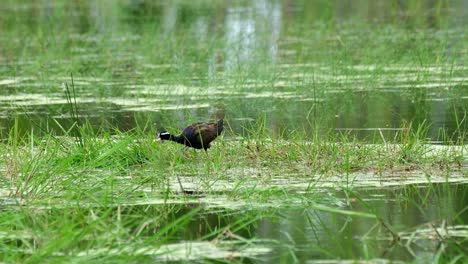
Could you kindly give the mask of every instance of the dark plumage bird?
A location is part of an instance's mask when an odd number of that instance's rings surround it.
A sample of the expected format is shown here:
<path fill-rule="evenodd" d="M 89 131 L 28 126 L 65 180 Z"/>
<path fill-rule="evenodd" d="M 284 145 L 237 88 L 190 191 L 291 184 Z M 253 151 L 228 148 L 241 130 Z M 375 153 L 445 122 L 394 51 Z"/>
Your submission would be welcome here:
<path fill-rule="evenodd" d="M 157 140 L 170 140 L 191 147 L 198 149 L 204 149 L 205 151 L 210 148 L 210 144 L 216 137 L 220 135 L 223 130 L 223 119 L 219 119 L 216 123 L 211 123 L 201 122 L 195 123 L 185 128 L 180 135 L 177 136 L 173 135 L 166 131 L 159 132 L 158 135 Z"/>

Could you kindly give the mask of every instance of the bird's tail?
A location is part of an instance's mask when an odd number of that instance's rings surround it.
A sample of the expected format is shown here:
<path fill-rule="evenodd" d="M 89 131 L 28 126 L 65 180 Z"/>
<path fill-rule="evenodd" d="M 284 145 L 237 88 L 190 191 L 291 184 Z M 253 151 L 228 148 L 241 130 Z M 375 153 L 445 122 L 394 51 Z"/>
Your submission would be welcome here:
<path fill-rule="evenodd" d="M 222 133 L 223 129 L 224 120 L 222 119 L 221 119 L 217 121 L 217 135 L 220 135 Z"/>

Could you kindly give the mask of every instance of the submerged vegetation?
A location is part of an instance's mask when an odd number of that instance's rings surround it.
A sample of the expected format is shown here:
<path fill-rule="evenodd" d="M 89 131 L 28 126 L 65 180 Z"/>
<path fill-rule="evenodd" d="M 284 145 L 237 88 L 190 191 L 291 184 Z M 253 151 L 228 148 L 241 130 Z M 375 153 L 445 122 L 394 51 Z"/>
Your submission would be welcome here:
<path fill-rule="evenodd" d="M 465 1 L 280 1 L 105 1 L 4 1 L 0 5 L 0 174 L 0 259 L 6 263 L 72 262 L 77 263 L 182 262 L 253 263 L 321 263 L 325 261 L 379 263 L 466 263 L 468 248 L 468 232 L 467 65 L 467 18 Z M 155 141 L 158 130 L 179 131 L 190 123 L 215 119 L 224 115 L 224 131 L 207 152 Z"/>

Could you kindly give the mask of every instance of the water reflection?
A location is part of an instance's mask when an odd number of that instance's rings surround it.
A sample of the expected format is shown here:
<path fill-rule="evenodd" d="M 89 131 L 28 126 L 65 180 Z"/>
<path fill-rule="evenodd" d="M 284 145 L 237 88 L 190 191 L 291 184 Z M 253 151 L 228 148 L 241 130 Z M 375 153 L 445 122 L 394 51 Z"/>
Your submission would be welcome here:
<path fill-rule="evenodd" d="M 251 6 L 241 7 L 236 7 L 228 8 L 225 21 L 226 57 L 225 62 L 227 71 L 236 70 L 250 64 L 257 54 L 262 53 L 265 49 L 269 55 L 269 59 L 273 62 L 277 61 L 278 51 L 278 42 L 280 38 L 282 23 L 281 6 L 278 2 L 262 0 L 262 1 L 251 2 Z"/>
<path fill-rule="evenodd" d="M 448 246 L 458 241 L 466 247 L 466 234 L 464 225 L 468 220 L 467 214 L 462 214 L 468 201 L 467 189 L 466 185 L 435 184 L 428 187 L 411 186 L 388 189 L 357 189 L 352 192 L 339 192 L 315 194 L 309 197 L 303 197 L 301 204 L 288 204 L 288 198 L 283 200 L 282 206 L 271 208 L 267 206 L 247 210 L 217 209 L 213 214 L 212 209 L 206 209 L 203 204 L 192 205 L 190 210 L 194 208 L 201 209 L 199 217 L 194 217 L 188 227 L 180 234 L 182 239 L 195 240 L 215 230 L 234 224 L 232 231 L 237 223 L 244 221 L 248 222 L 258 218 L 253 224 L 245 226 L 234 232 L 236 237 L 264 239 L 278 242 L 266 245 L 274 250 L 269 254 L 255 257 L 259 263 L 277 263 L 281 260 L 287 262 L 298 260 L 301 264 L 313 259 L 388 259 L 396 261 L 432 261 L 438 249 L 437 241 L 442 242 L 433 234 L 437 228 L 443 228 L 438 231 L 444 234 L 443 230 L 459 229 L 459 232 L 447 233 L 445 242 Z M 329 211 L 325 208 L 344 210 L 343 213 Z M 322 211 L 317 209 L 317 202 L 324 206 Z M 177 215 L 187 214 L 187 209 L 180 211 Z M 354 211 L 356 215 L 344 214 L 348 211 Z M 372 218 L 365 214 L 375 214 L 378 218 Z M 401 237 L 398 241 L 393 240 L 395 236 Z M 448 256 L 455 252 L 445 251 Z M 230 208 L 229 201 L 226 201 L 226 207 Z"/>
<path fill-rule="evenodd" d="M 462 215 L 458 214 L 465 210 L 468 197 L 465 192 L 467 187 L 462 185 L 449 186 L 444 184 L 428 188 L 411 187 L 406 189 L 360 191 L 349 196 L 349 210 L 375 213 L 395 232 L 402 236 L 402 241 L 398 242 L 392 241 L 392 235 L 387 228 L 374 219 L 362 217 L 353 217 L 310 209 L 302 208 L 281 209 L 277 212 L 280 216 L 279 220 L 272 221 L 268 219 L 260 221 L 254 234 L 259 237 L 278 240 L 284 245 L 290 245 L 295 248 L 296 256 L 302 263 L 312 259 L 360 259 L 387 258 L 393 260 L 404 260 L 431 261 L 435 256 L 437 249 L 437 243 L 430 243 L 430 235 L 435 231 L 431 226 L 438 228 L 442 225 L 456 225 L 468 221 L 467 214 Z M 277 250 L 275 254 L 265 259 L 265 263 L 274 262 L 284 257 L 292 258 L 288 246 Z M 411 233 L 428 228 L 432 230 L 430 234 L 422 234 L 421 238 L 410 241 L 407 232 Z M 358 201 L 362 198 L 364 202 Z"/>
<path fill-rule="evenodd" d="M 228 10 L 226 18 L 226 66 L 227 70 L 236 69 L 247 62 L 253 56 L 253 52 L 255 47 L 255 24 L 253 18 L 252 9 L 247 8 Z"/>
<path fill-rule="evenodd" d="M 8 239 L 9 246 L 28 254 L 27 244 L 45 240 L 51 243 L 60 238 L 50 237 L 50 228 L 68 228 L 84 221 L 93 225 L 80 227 L 80 244 L 73 247 L 74 257 L 85 255 L 93 256 L 105 253 L 108 257 L 131 254 L 137 256 L 179 258 L 184 256 L 171 255 L 171 251 L 161 253 L 160 248 L 171 248 L 176 251 L 193 248 L 195 252 L 183 251 L 187 259 L 220 258 L 246 258 L 255 263 L 290 263 L 294 261 L 304 263 L 313 260 L 382 259 L 428 263 L 439 257 L 449 259 L 461 254 L 467 246 L 468 220 L 467 210 L 468 198 L 467 186 L 442 183 L 423 187 L 416 185 L 385 189 L 359 189 L 340 191 L 329 190 L 297 196 L 293 193 L 283 194 L 278 205 L 255 203 L 251 207 L 249 199 L 244 207 L 231 206 L 232 198 L 220 197 L 226 201 L 213 207 L 190 195 L 179 200 L 159 198 L 157 204 L 152 204 L 149 199 L 143 204 L 126 201 L 124 205 L 109 205 L 83 202 L 69 202 L 47 203 L 42 206 L 27 203 L 23 205 L 27 210 L 17 211 L 17 203 L 3 204 L 4 219 L 20 214 L 16 221 L 7 221 L 4 225 L 15 225 L 14 232 L 4 232 L 3 239 Z M 109 249 L 107 242 L 115 239 L 121 241 Z M 96 225 L 113 227 L 115 232 L 108 232 L 108 228 L 95 228 Z M 210 251 L 196 250 L 198 246 L 211 247 Z M 53 249 L 57 255 L 67 247 Z M 37 243 L 36 250 L 41 250 L 43 243 Z M 31 235 L 29 228 L 40 230 Z M 86 234 L 92 234 L 93 240 L 87 239 Z M 10 244 L 25 240 L 29 243 Z"/>
<path fill-rule="evenodd" d="M 428 137 L 434 140 L 443 139 L 443 133 L 455 140 L 457 136 L 462 137 L 465 130 L 460 131 L 458 126 L 459 118 L 463 117 L 463 102 L 467 99 L 461 99 L 461 105 L 457 105 L 457 100 L 450 95 L 448 99 L 432 100 L 431 95 L 416 93 L 412 98 L 400 93 L 367 91 L 358 92 L 346 91 L 337 96 L 331 94 L 318 99 L 293 92 L 272 92 L 254 93 L 246 92 L 227 94 L 230 98 L 228 104 L 222 99 L 225 95 L 221 93 L 218 100 L 212 100 L 218 96 L 197 94 L 194 98 L 178 95 L 174 99 L 161 96 L 129 97 L 127 92 L 121 97 L 94 98 L 85 96 L 77 98 L 79 114 L 83 119 L 88 119 L 94 126 L 102 128 L 110 125 L 125 131 L 148 121 L 164 126 L 173 124 L 182 127 L 190 120 L 203 120 L 221 115 L 227 116 L 231 127 L 236 134 L 244 134 L 256 118 L 266 117 L 267 128 L 277 135 L 285 129 L 301 128 L 314 135 L 314 121 L 324 128 L 331 128 L 340 133 L 355 135 L 362 139 L 381 138 L 381 133 L 390 141 L 407 121 L 413 121 L 416 125 L 427 122 L 429 128 Z M 20 122 L 20 133 L 28 133 L 31 127 L 49 128 L 51 132 L 60 133 L 61 129 L 57 126 L 54 119 L 66 128 L 74 122 L 70 117 L 68 102 L 60 93 L 47 95 L 32 93 L 0 96 L 0 102 L 4 102 L 0 108 L 5 115 L 0 115 L 0 123 L 5 137 L 17 118 Z M 462 128 L 466 125 L 462 123 Z"/>
<path fill-rule="evenodd" d="M 111 4 L 103 2 L 58 1 L 53 3 L 34 1 L 27 3 L 1 2 L 0 8 L 4 11 L 0 23 L 4 31 L 0 37 L 0 73 L 0 118 L 1 138 L 6 136 L 16 117 L 21 120 L 21 131 L 29 132 L 37 125 L 56 130 L 54 117 L 66 128 L 69 123 L 62 82 L 70 82 L 69 72 L 74 71 L 80 114 L 98 128 L 107 122 L 124 131 L 140 122 L 185 125 L 187 121 L 210 119 L 220 108 L 231 121 L 235 133 L 243 134 L 248 121 L 266 117 L 268 126 L 274 134 L 281 134 L 285 130 L 304 130 L 312 135 L 317 125 L 324 131 L 345 131 L 361 138 L 374 137 L 365 129 L 376 128 L 386 131 L 401 127 L 403 123 L 429 124 L 429 137 L 435 141 L 443 132 L 451 138 L 461 137 L 466 128 L 466 105 L 468 89 L 463 60 L 466 48 L 461 40 L 467 20 L 465 3 L 456 1 L 449 4 L 436 1 L 420 1 L 416 4 L 367 1 L 297 1 L 263 0 L 254 2 L 234 1 L 197 2 L 163 1 L 116 1 Z M 394 134 L 383 135 L 392 139 Z"/>

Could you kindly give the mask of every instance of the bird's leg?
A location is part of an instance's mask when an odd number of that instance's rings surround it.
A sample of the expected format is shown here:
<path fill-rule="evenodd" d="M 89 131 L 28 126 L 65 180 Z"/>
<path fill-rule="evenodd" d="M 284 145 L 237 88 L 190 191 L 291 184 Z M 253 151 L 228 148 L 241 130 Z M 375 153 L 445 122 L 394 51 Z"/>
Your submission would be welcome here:
<path fill-rule="evenodd" d="M 189 147 L 185 146 L 181 148 L 180 147 L 181 154 L 186 157 L 187 157 L 189 152 L 188 151 L 187 152 L 188 148 Z"/>

